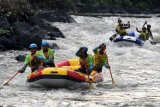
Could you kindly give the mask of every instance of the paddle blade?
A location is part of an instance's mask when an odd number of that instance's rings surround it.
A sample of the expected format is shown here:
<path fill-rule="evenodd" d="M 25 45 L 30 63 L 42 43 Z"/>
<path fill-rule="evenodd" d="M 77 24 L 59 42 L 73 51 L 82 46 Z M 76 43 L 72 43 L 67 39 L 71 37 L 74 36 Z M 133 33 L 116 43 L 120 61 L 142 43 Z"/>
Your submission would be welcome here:
<path fill-rule="evenodd" d="M 9 81 L 8 81 L 6 82 L 1 86 L 3 86 L 8 85 Z"/>
<path fill-rule="evenodd" d="M 90 85 L 89 89 L 92 90 L 96 88 L 92 85 Z"/>
<path fill-rule="evenodd" d="M 116 85 L 115 81 L 113 79 L 112 81 L 112 85 Z"/>

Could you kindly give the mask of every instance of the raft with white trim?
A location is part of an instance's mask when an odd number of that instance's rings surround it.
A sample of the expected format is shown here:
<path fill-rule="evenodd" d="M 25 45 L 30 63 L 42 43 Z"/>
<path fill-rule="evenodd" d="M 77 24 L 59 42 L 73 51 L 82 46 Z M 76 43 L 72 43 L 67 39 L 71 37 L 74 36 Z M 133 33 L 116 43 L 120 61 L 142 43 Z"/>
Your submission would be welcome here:
<path fill-rule="evenodd" d="M 140 46 L 143 46 L 144 45 L 144 41 L 142 41 L 142 40 L 137 37 L 139 37 L 139 33 L 137 32 L 129 32 L 127 36 L 123 36 L 117 35 L 116 39 L 115 37 L 113 41 L 114 42 L 116 42 L 121 44 L 125 44 L 126 46 L 127 42 L 129 44 L 136 44 Z"/>
<path fill-rule="evenodd" d="M 37 70 L 29 75 L 27 79 L 27 82 L 31 84 L 31 85 L 47 87 L 56 88 L 67 88 L 71 87 L 80 83 L 95 82 L 93 76 L 91 76 L 88 79 L 88 76 L 89 75 L 74 71 L 80 67 L 79 64 L 79 60 L 77 59 L 69 59 L 71 60 L 66 60 L 56 64 L 57 67 L 48 68 L 40 69 Z M 97 72 L 93 71 L 92 70 L 92 75 Z"/>

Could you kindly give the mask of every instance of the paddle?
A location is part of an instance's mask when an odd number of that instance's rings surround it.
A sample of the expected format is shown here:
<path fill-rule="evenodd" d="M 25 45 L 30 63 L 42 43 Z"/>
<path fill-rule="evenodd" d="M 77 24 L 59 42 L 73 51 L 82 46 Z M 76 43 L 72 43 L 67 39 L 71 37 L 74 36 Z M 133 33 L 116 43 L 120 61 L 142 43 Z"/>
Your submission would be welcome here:
<path fill-rule="evenodd" d="M 1 86 L 8 85 L 9 82 L 18 74 L 20 70 L 19 70 L 6 82 Z M 29 62 L 23 66 L 22 69 L 27 66 Z"/>
<path fill-rule="evenodd" d="M 110 75 L 112 80 L 112 85 L 115 85 L 116 84 L 114 80 L 112 75 L 111 68 L 109 68 Z"/>
<path fill-rule="evenodd" d="M 106 56 L 106 58 L 108 63 L 109 69 L 108 67 L 109 70 L 112 82 L 112 85 L 115 85 L 116 84 L 113 78 L 110 66 L 108 61 L 108 57 L 106 51 L 104 51 L 104 53 Z"/>
<path fill-rule="evenodd" d="M 110 41 L 114 41 L 113 40 L 117 35 L 117 33 L 113 35 L 109 38 Z"/>
<path fill-rule="evenodd" d="M 2 85 L 2 86 L 7 85 L 8 85 L 8 84 L 19 72 L 18 70 L 9 80 Z"/>
<path fill-rule="evenodd" d="M 149 40 L 152 45 L 156 45 L 157 43 L 158 42 L 154 42 Z"/>

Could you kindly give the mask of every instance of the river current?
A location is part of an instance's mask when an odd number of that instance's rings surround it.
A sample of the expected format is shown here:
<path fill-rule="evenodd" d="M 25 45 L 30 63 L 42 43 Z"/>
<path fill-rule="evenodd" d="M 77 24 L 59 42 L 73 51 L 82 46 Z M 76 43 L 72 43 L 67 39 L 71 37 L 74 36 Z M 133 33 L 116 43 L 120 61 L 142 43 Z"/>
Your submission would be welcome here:
<path fill-rule="evenodd" d="M 30 72 L 30 68 L 27 68 L 26 72 L 22 74 L 18 74 L 10 83 L 9 85 L 5 86 L 0 89 L 0 107 L 87 107 L 133 107 L 159 107 L 160 105 L 160 44 L 153 45 L 148 42 L 143 47 L 137 46 L 120 46 L 115 43 L 109 42 L 109 37 L 114 34 L 117 21 L 118 17 L 102 17 L 98 18 L 90 17 L 76 16 L 72 16 L 78 23 L 53 23 L 53 25 L 57 27 L 62 31 L 66 38 L 59 38 L 55 41 L 48 41 L 51 43 L 55 43 L 61 48 L 58 50 L 56 50 L 55 61 L 56 62 L 66 59 L 72 58 L 76 58 L 75 53 L 81 46 L 87 46 L 89 49 L 88 53 L 93 54 L 92 50 L 97 46 L 104 42 L 107 46 L 107 52 L 114 79 L 116 83 L 113 87 L 110 76 L 109 70 L 103 67 L 103 73 L 104 81 L 96 84 L 92 84 L 94 88 L 92 89 L 85 89 L 81 88 L 72 90 L 70 89 L 51 89 L 35 88 L 31 88 L 27 86 L 26 81 L 27 76 Z M 19 54 L 29 53 L 29 51 L 19 51 L 9 50 L 11 51 L 0 52 L 0 83 L 2 84 L 12 76 L 14 75 L 19 68 L 23 66 L 23 63 L 17 62 L 14 58 Z M 152 30 L 154 37 L 157 41 L 160 41 L 160 18 L 155 17 L 151 18 L 129 18 L 120 18 L 125 22 L 130 21 L 132 27 L 127 31 L 135 31 L 137 26 L 140 30 L 145 21 L 152 25 Z"/>

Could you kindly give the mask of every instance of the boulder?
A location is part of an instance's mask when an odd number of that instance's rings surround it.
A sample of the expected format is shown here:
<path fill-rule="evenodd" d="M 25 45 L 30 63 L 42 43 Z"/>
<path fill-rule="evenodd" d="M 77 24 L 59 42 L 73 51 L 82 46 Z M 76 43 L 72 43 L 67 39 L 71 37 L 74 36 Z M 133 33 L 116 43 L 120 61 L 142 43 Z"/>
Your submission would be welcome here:
<path fill-rule="evenodd" d="M 15 58 L 15 59 L 20 62 L 24 62 L 26 57 L 26 55 L 20 54 Z"/>
<path fill-rule="evenodd" d="M 14 24 L 14 31 L 17 37 L 17 42 L 18 46 L 22 49 L 24 48 L 28 48 L 31 43 L 36 43 L 39 49 L 41 48 L 41 46 L 42 38 L 40 37 L 41 33 L 40 31 L 41 29 L 37 27 L 33 27 L 30 25 L 24 22 L 17 22 L 15 23 Z"/>
<path fill-rule="evenodd" d="M 43 28 L 43 32 L 44 36 L 42 37 L 46 38 L 47 36 L 47 40 L 49 36 L 51 40 L 55 40 L 55 38 L 65 38 L 65 37 L 61 31 L 56 27 L 52 25 L 52 23 L 44 19 L 40 19 L 40 20 L 35 21 L 36 25 L 38 25 L 42 30 Z"/>
<path fill-rule="evenodd" d="M 59 46 L 55 43 L 53 43 L 53 45 L 52 43 L 50 47 L 53 49 L 59 49 Z"/>
<path fill-rule="evenodd" d="M 6 17 L 2 16 L 0 16 L 0 50 L 4 50 L 15 49 L 17 48 L 16 41 L 16 36 L 14 35 L 13 34 L 11 31 L 9 22 L 8 22 Z"/>
<path fill-rule="evenodd" d="M 10 25 L 6 17 L 2 16 L 0 16 L 0 29 L 10 29 Z"/>
<path fill-rule="evenodd" d="M 38 21 L 42 19 L 46 20 L 50 22 L 65 22 L 66 24 L 66 22 L 70 23 L 75 22 L 75 20 L 63 10 L 57 10 L 55 11 L 38 11 L 34 16 L 35 21 Z"/>

